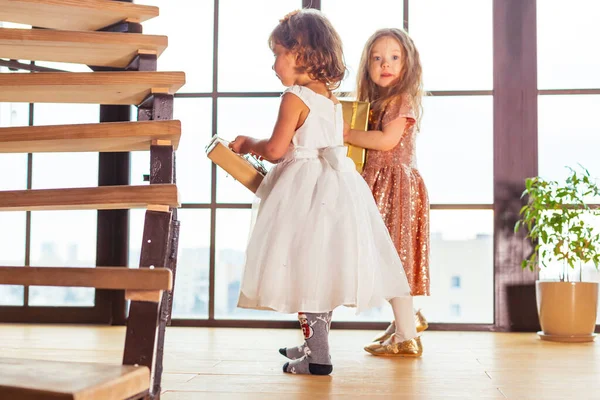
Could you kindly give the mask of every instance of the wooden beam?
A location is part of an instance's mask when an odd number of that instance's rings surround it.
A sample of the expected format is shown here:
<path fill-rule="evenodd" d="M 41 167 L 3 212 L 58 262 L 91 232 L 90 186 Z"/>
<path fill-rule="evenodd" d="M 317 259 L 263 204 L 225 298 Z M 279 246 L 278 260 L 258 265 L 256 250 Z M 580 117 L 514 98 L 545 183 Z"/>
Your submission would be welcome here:
<path fill-rule="evenodd" d="M 95 124 L 32 126 L 0 128 L 0 153 L 31 153 L 54 152 L 111 152 L 148 151 L 155 141 L 161 143 L 168 142 L 176 149 L 179 144 L 181 133 L 181 122 L 176 120 L 164 121 L 119 122 Z"/>
<path fill-rule="evenodd" d="M 0 0 L 0 20 L 46 28 L 79 31 L 95 31 L 103 28 L 129 19 L 144 22 L 159 15 L 158 7 L 133 4 L 126 2 L 103 0 Z"/>
<path fill-rule="evenodd" d="M 173 207 L 179 207 L 178 193 L 176 185 L 170 184 L 158 184 L 154 185 L 128 186 L 108 186 L 84 188 L 50 189 L 7 191 L 0 191 L 0 211 L 64 210 L 80 210 L 95 209 L 99 210 L 145 208 L 152 204 L 167 205 Z"/>
<path fill-rule="evenodd" d="M 159 56 L 166 49 L 168 41 L 167 36 L 159 36 L 110 32 L 93 32 L 59 31 L 43 29 L 20 29 L 0 28 L 0 57 L 9 59 L 73 63 L 97 66 L 124 68 L 140 53 Z"/>
<path fill-rule="evenodd" d="M 0 102 L 53 103 L 81 103 L 123 105 L 137 105 L 143 102 L 155 88 L 166 88 L 172 94 L 178 91 L 185 83 L 185 74 L 181 72 L 140 72 L 136 71 L 124 72 L 91 72 L 37 73 L 33 74 L 11 73 L 0 74 Z"/>
<path fill-rule="evenodd" d="M 127 399 L 149 390 L 149 368 L 141 366 L 133 366 L 111 365 L 93 363 L 65 362 L 21 359 L 0 358 L 0 391 L 3 399 L 25 400 L 90 400 L 99 399 L 108 400 Z"/>
<path fill-rule="evenodd" d="M 0 284 L 15 285 L 38 286 L 79 287 L 86 287 L 102 289 L 138 290 L 149 291 L 170 290 L 172 286 L 172 272 L 166 268 L 147 268 L 105 267 L 86 268 L 66 267 L 0 267 Z"/>
<path fill-rule="evenodd" d="M 127 290 L 124 297 L 128 300 L 135 301 L 152 302 L 157 303 L 161 302 L 162 297 L 163 293 L 161 290 Z"/>

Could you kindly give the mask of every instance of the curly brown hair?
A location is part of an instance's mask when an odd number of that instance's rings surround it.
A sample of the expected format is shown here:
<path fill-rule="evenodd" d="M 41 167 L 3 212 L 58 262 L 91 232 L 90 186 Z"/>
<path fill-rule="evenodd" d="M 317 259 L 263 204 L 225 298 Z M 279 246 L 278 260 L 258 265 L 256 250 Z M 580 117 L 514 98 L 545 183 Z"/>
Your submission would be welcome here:
<path fill-rule="evenodd" d="M 330 91 L 338 88 L 347 71 L 344 61 L 342 43 L 339 35 L 335 30 L 330 22 L 320 11 L 312 9 L 303 9 L 287 14 L 274 29 L 269 38 L 269 45 L 272 50 L 278 44 L 296 55 L 297 73 L 307 73 L 311 79 L 324 83 Z"/>
<path fill-rule="evenodd" d="M 368 40 L 363 51 L 357 75 L 357 100 L 371 102 L 371 108 L 374 114 L 381 114 L 394 98 L 412 102 L 410 106 L 415 110 L 417 130 L 419 127 L 422 114 L 422 96 L 424 95 L 422 81 L 422 68 L 419 53 L 409 35 L 403 30 L 395 28 L 377 30 Z M 382 90 L 370 79 L 369 70 L 372 50 L 377 40 L 384 37 L 390 37 L 398 41 L 402 50 L 402 67 L 399 79 L 388 88 Z"/>

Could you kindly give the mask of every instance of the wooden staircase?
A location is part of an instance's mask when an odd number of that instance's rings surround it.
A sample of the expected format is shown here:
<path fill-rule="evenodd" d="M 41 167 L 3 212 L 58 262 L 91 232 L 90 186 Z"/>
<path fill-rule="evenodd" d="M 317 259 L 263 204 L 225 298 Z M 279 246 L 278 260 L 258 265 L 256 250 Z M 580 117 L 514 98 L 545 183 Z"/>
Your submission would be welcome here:
<path fill-rule="evenodd" d="M 107 185 L 101 182 L 98 187 L 8 191 L 0 191 L 0 211 L 65 210 L 97 209 L 100 217 L 110 217 L 131 208 L 146 208 L 142 246 L 139 269 L 99 265 L 95 268 L 21 267 L 0 267 L 0 284 L 32 286 L 76 286 L 125 291 L 125 298 L 131 301 L 124 350 L 123 365 L 103 365 L 32 360 L 0 359 L 0 398 L 23 399 L 158 399 L 160 395 L 165 327 L 170 320 L 179 231 L 177 212 L 179 204 L 175 175 L 175 153 L 180 141 L 181 123 L 173 120 L 173 94 L 185 84 L 184 72 L 156 72 L 157 59 L 167 46 L 167 37 L 143 35 L 140 23 L 158 16 L 159 8 L 134 4 L 128 1 L 98 0 L 0 0 L 0 21 L 33 25 L 35 29 L 0 29 L 0 59 L 42 61 L 84 64 L 96 72 L 82 73 L 60 72 L 0 73 L 0 102 L 53 103 L 89 103 L 101 105 L 100 124 L 9 127 L 0 129 L 0 153 L 77 152 L 100 152 L 109 156 L 131 151 L 150 151 L 150 186 Z M 138 106 L 138 122 L 122 121 L 130 105 Z"/>

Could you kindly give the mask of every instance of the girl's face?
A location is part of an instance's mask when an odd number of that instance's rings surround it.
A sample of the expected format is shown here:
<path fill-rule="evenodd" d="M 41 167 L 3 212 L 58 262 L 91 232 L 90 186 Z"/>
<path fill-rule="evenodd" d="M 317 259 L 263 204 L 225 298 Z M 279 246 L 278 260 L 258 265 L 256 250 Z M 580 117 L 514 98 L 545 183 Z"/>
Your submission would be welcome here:
<path fill-rule="evenodd" d="M 400 44 L 396 39 L 389 36 L 385 36 L 376 40 L 371 51 L 369 65 L 369 75 L 372 81 L 378 86 L 384 88 L 388 87 L 394 83 L 399 79 L 402 68 L 402 49 Z"/>
<path fill-rule="evenodd" d="M 272 68 L 284 86 L 288 87 L 294 85 L 299 75 L 296 71 L 296 57 L 284 47 L 276 43 L 273 50 L 275 60 Z"/>

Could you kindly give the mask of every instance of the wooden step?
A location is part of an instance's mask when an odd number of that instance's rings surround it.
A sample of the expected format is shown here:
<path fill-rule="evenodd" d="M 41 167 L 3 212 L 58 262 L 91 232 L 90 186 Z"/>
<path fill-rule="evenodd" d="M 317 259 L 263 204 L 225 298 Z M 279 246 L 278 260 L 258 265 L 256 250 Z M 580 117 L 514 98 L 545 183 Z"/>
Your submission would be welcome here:
<path fill-rule="evenodd" d="M 18 29 L 0 28 L 0 58 L 86 64 L 84 65 L 124 68 L 140 53 L 160 55 L 166 49 L 168 41 L 167 36 L 154 36 L 130 33 L 58 31 L 43 29 Z"/>
<path fill-rule="evenodd" d="M 159 15 L 158 7 L 139 5 L 125 2 L 106 0 L 0 0 L 0 21 L 12 22 L 46 28 L 83 31 L 94 31 L 127 20 L 134 22 L 143 22 Z"/>
<path fill-rule="evenodd" d="M 129 398 L 149 390 L 150 374 L 148 367 L 136 366 L 111 365 L 91 363 L 66 362 L 20 359 L 0 358 L 0 398 L 17 400 L 21 399 L 34 400 L 50 399 L 57 400 L 120 400 Z"/>
<path fill-rule="evenodd" d="M 0 128 L 0 153 L 27 153 L 50 152 L 120 152 L 149 150 L 153 140 L 170 140 L 175 150 L 178 148 L 181 134 L 181 122 L 176 120 L 160 121 L 120 122 L 111 123 L 68 125 L 36 126 Z"/>
<path fill-rule="evenodd" d="M 0 191 L 0 211 L 66 210 L 84 210 L 95 209 L 99 210 L 118 209 L 146 208 L 150 205 L 161 205 L 175 207 L 179 207 L 178 193 L 176 185 L 170 184 L 152 184 L 154 185 L 131 186 L 108 186 L 84 188 L 52 189 L 45 189 L 10 191 Z"/>
<path fill-rule="evenodd" d="M 138 105 L 152 92 L 173 94 L 182 87 L 185 82 L 185 74 L 181 72 L 105 72 L 59 73 L 45 72 L 41 73 L 0 73 L 0 102 L 53 103 L 80 103 L 130 105 Z"/>
<path fill-rule="evenodd" d="M 32 74 L 6 73 L 0 75 L 0 102 L 49 103 L 80 103 L 103 104 L 131 104 L 138 105 L 152 92 L 173 94 L 185 84 L 185 74 L 181 72 L 122 72 L 40 72 Z"/>
<path fill-rule="evenodd" d="M 172 290 L 172 272 L 165 268 L 151 268 L 103 267 L 90 268 L 62 267 L 0 267 L 0 284 L 35 286 L 84 287 L 103 289 L 128 290 Z"/>

